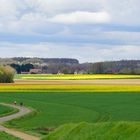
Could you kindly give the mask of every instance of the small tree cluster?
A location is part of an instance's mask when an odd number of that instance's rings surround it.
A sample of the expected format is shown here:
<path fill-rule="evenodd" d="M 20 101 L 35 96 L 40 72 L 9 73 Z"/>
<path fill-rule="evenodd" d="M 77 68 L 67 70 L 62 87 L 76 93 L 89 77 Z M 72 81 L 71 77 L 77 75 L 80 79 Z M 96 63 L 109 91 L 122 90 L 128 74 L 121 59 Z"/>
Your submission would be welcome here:
<path fill-rule="evenodd" d="M 18 64 L 14 64 L 14 63 L 10 65 L 11 67 L 15 69 L 18 74 L 20 74 L 22 72 L 29 72 L 31 68 L 32 69 L 35 67 L 31 64 L 20 64 L 22 65 Z"/>
<path fill-rule="evenodd" d="M 8 66 L 0 66 L 0 83 L 12 83 L 14 78 L 15 72 L 15 71 L 12 67 Z"/>

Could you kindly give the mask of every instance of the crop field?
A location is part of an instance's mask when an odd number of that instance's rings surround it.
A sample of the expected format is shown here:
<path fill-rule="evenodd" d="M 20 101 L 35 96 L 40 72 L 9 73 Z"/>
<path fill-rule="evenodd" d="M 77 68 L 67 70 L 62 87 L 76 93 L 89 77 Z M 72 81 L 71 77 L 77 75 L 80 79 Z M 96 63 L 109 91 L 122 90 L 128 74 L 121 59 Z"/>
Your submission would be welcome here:
<path fill-rule="evenodd" d="M 37 110 L 36 111 L 35 113 L 25 117 L 21 119 L 15 120 L 8 123 L 9 127 L 14 127 L 30 132 L 40 134 L 44 134 L 48 128 L 54 129 L 66 123 L 75 123 L 86 122 L 90 123 L 101 122 L 119 121 L 138 122 L 140 121 L 140 113 L 139 106 L 140 96 L 139 92 L 133 92 L 135 93 L 129 92 L 117 92 L 119 93 L 113 92 L 96 92 L 92 93 L 86 92 L 80 93 L 82 92 L 74 92 L 70 93 L 66 92 L 50 93 L 52 92 L 44 93 L 39 93 L 32 92 L 28 93 L 0 93 L 0 101 L 7 102 L 13 102 L 15 99 L 18 103 L 22 101 L 27 106 L 29 106 Z"/>
<path fill-rule="evenodd" d="M 20 139 L 10 135 L 4 132 L 0 132 L 0 140 L 20 140 Z"/>
<path fill-rule="evenodd" d="M 13 108 L 0 105 L 0 117 L 8 115 L 13 113 L 16 112 L 16 109 L 13 109 Z"/>
<path fill-rule="evenodd" d="M 65 74 L 17 74 L 15 77 L 15 79 L 30 80 L 85 80 L 100 79 L 140 79 L 140 75 L 119 75 L 117 74 L 118 75 L 113 74 L 115 75 L 109 74 L 74 74 L 76 75 L 68 74 L 63 75 Z"/>
<path fill-rule="evenodd" d="M 103 93 L 108 92 L 139 92 L 140 90 L 140 86 L 138 85 L 135 86 L 135 85 L 130 86 L 126 85 L 120 86 L 122 85 L 3 85 L 5 86 L 0 86 L 0 93 L 5 92 L 14 92 L 12 93 L 19 92 L 25 92 L 29 93 L 29 92 L 33 93 L 35 92 L 39 93 L 46 92 L 44 93 L 49 92 L 93 92 L 91 93 L 98 92 L 105 92 Z"/>
<path fill-rule="evenodd" d="M 139 79 L 117 79 L 112 80 L 110 84 L 106 84 L 112 79 L 105 79 L 103 84 L 103 79 L 93 80 L 94 81 L 102 81 L 101 84 L 96 84 L 88 81 L 92 81 L 92 80 L 85 80 L 81 85 L 81 80 L 66 80 L 71 82 L 66 84 L 63 80 L 48 80 L 28 80 L 27 79 L 23 82 L 17 80 L 14 84 L 0 84 L 0 102 L 4 102 L 11 103 L 16 100 L 18 104 L 21 102 L 23 102 L 25 106 L 33 108 L 35 111 L 27 116 L 8 122 L 5 125 L 9 127 L 20 129 L 29 133 L 34 134 L 39 136 L 45 140 L 90 140 L 91 138 L 97 140 L 103 140 L 101 139 L 110 140 L 114 139 L 121 140 L 138 140 L 139 136 L 140 128 L 140 83 Z M 31 82 L 26 84 L 26 80 Z M 123 80 L 125 84 L 121 84 L 120 81 L 123 82 Z M 117 84 L 113 84 L 116 82 L 117 80 Z M 84 84 L 87 82 L 90 84 Z M 127 80 L 129 81 L 127 84 Z"/>

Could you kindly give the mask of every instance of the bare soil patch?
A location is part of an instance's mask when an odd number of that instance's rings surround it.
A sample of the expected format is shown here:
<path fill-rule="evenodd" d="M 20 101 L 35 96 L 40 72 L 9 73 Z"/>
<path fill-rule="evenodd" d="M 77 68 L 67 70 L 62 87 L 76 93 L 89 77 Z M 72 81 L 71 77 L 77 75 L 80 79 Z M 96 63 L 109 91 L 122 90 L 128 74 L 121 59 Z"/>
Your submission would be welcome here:
<path fill-rule="evenodd" d="M 24 85 L 30 84 L 28 85 L 32 84 L 31 85 L 35 84 L 36 85 L 140 85 L 140 79 L 107 79 L 107 80 L 105 79 L 103 80 L 15 80 L 14 86 L 15 85 L 22 85 L 26 84 Z M 3 85 L 5 85 L 4 83 Z"/>

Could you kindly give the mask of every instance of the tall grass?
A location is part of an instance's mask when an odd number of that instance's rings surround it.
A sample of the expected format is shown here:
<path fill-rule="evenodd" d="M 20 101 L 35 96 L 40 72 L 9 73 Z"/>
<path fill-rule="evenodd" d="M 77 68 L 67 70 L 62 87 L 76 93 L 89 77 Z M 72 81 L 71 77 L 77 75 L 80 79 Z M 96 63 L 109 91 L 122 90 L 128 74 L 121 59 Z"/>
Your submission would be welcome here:
<path fill-rule="evenodd" d="M 139 140 L 140 138 L 140 123 L 136 122 L 108 122 L 106 123 L 97 123 L 93 124 L 87 123 L 69 124 L 64 124 L 66 125 L 61 126 L 54 131 L 49 134 L 46 138 L 42 139 L 43 140 Z"/>
<path fill-rule="evenodd" d="M 13 83 L 14 76 L 15 74 L 15 70 L 9 66 L 0 66 L 0 83 Z"/>

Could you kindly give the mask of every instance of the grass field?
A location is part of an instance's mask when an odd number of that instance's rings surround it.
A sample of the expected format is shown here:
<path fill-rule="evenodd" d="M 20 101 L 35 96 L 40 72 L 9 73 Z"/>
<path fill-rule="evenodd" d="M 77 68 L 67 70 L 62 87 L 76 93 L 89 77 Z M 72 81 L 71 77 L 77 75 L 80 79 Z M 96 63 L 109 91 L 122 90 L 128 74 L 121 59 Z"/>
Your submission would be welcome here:
<path fill-rule="evenodd" d="M 43 139 L 44 140 L 139 140 L 140 136 L 140 123 L 118 122 L 120 123 L 100 123 L 92 124 L 86 123 L 72 124 L 68 124 L 64 125 L 59 128 L 54 132 L 53 131 L 50 135 Z"/>
<path fill-rule="evenodd" d="M 26 106 L 29 106 L 36 109 L 37 113 L 35 115 L 17 120 L 12 121 L 8 124 L 13 127 L 20 128 L 28 131 L 32 131 L 38 133 L 39 133 L 46 128 L 55 128 L 63 124 L 72 122 L 77 123 L 85 121 L 86 122 L 92 123 L 96 122 L 113 121 L 140 121 L 140 113 L 139 108 L 140 94 L 138 93 L 133 93 L 129 92 L 125 93 L 111 93 L 113 92 L 107 93 L 82 93 L 78 92 L 80 93 L 11 93 L 0 93 L 0 102 L 2 101 L 7 102 L 11 102 L 15 100 L 19 102 L 23 101 Z"/>
<path fill-rule="evenodd" d="M 15 77 L 15 79 L 19 79 L 26 80 L 24 79 L 31 80 L 85 80 L 100 79 L 140 79 L 140 75 L 119 75 L 117 74 L 118 75 L 113 74 L 115 75 L 109 74 L 90 74 L 92 75 L 86 74 L 78 74 L 74 75 L 70 74 L 64 74 L 66 75 L 60 74 L 61 75 L 57 74 L 17 74 Z"/>
<path fill-rule="evenodd" d="M 20 139 L 10 135 L 4 132 L 0 132 L 0 140 L 20 140 Z"/>
<path fill-rule="evenodd" d="M 97 140 L 115 140 L 113 139 L 122 140 L 136 140 L 139 138 L 140 126 L 140 85 L 135 85 L 132 80 L 130 85 L 113 85 L 113 81 L 111 85 L 102 85 L 86 84 L 88 85 L 80 84 L 70 84 L 72 85 L 62 83 L 59 85 L 52 83 L 55 81 L 50 81 L 52 85 L 44 84 L 36 84 L 40 81 L 35 84 L 30 83 L 29 85 L 25 83 L 23 84 L 19 83 L 13 84 L 4 84 L 0 86 L 0 102 L 6 102 L 10 103 L 16 100 L 18 103 L 23 102 L 25 106 L 28 106 L 35 109 L 35 112 L 22 118 L 11 121 L 5 124 L 8 126 L 13 127 L 41 136 L 45 136 L 49 133 L 46 140 L 81 140 L 85 135 L 85 139 L 82 140 L 90 140 L 91 138 Z M 60 79 L 54 83 L 61 82 Z M 76 81 L 71 79 L 70 81 L 72 82 Z M 121 135 L 120 137 L 119 132 Z M 139 81 L 136 82 L 139 83 Z"/>
<path fill-rule="evenodd" d="M 0 117 L 1 117 L 12 114 L 18 111 L 17 109 L 13 109 L 13 108 L 0 105 Z"/>

